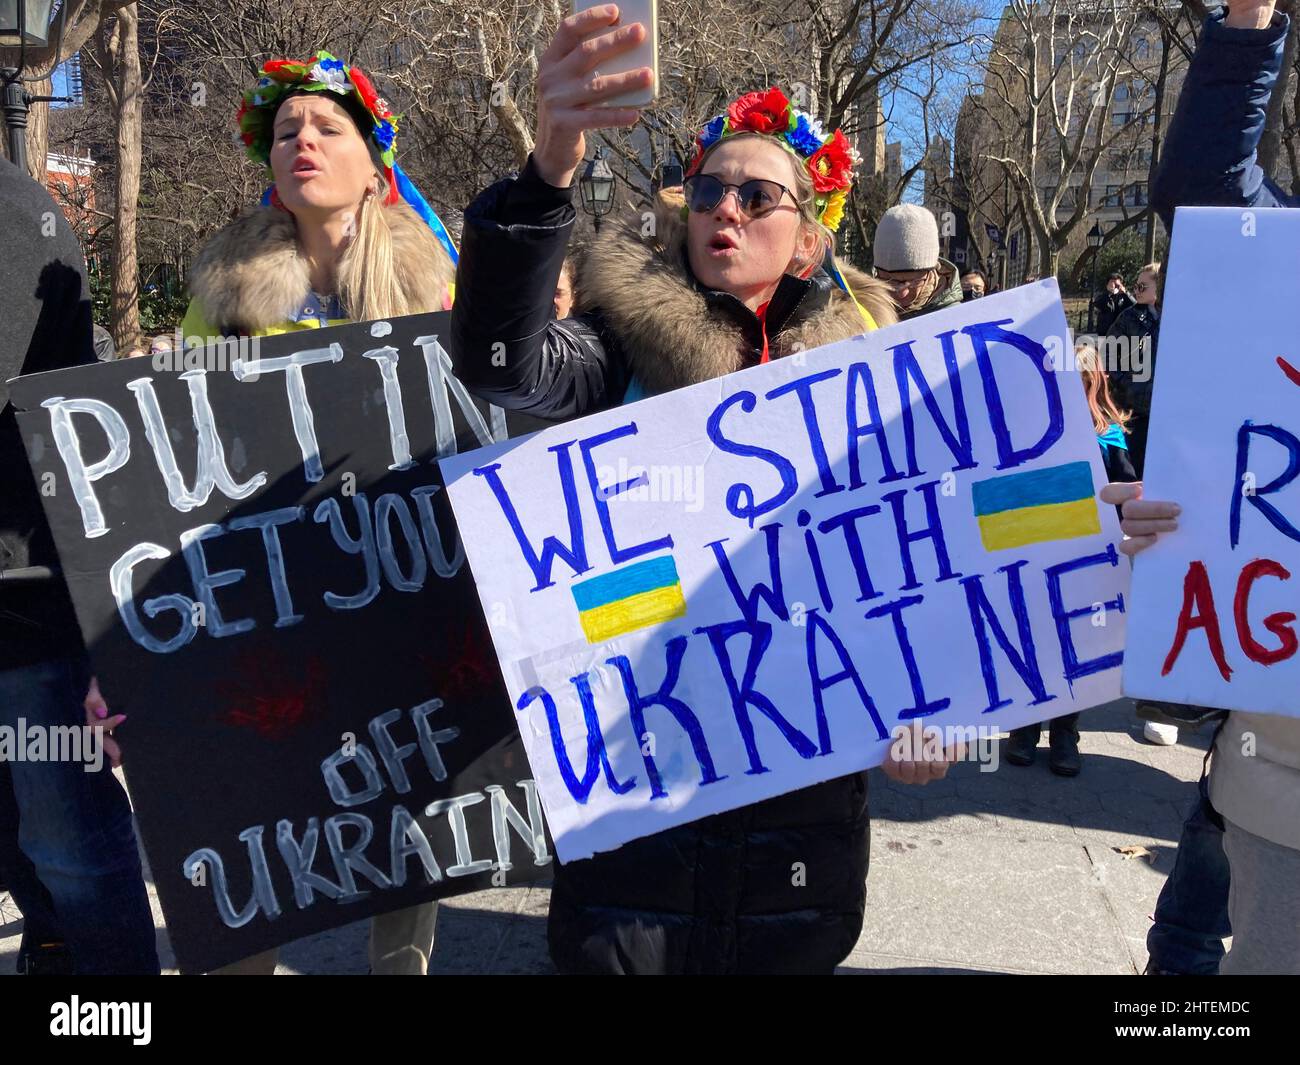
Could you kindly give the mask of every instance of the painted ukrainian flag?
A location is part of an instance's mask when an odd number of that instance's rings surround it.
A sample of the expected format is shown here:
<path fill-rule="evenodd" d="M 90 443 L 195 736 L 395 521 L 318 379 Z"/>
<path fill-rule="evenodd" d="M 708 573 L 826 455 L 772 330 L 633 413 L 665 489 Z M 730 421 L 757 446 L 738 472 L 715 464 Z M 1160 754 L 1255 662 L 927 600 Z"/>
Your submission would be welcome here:
<path fill-rule="evenodd" d="M 972 484 L 972 500 L 985 550 L 996 551 L 1037 543 L 1075 538 L 1100 533 L 1100 524 L 1090 465 L 1086 460 L 1048 468 L 990 478 Z"/>
<path fill-rule="evenodd" d="M 571 590 L 579 613 L 579 619 L 589 644 L 599 644 L 629 632 L 685 615 L 686 607 L 674 559 L 670 556 L 659 556 L 589 579 L 573 586 Z"/>

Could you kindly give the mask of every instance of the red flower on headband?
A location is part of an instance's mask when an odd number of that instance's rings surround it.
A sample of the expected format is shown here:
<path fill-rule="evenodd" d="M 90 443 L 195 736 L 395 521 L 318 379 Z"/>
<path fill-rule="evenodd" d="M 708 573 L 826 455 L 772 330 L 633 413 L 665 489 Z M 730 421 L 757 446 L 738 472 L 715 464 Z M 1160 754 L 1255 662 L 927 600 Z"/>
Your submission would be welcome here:
<path fill-rule="evenodd" d="M 356 67 L 351 67 L 349 73 L 351 82 L 365 107 L 373 115 L 380 117 L 379 99 L 376 91 L 367 76 Z"/>
<path fill-rule="evenodd" d="M 762 92 L 751 92 L 739 98 L 728 106 L 729 125 L 732 133 L 740 130 L 769 134 L 784 133 L 789 124 L 790 104 L 784 93 L 776 86 Z"/>
<path fill-rule="evenodd" d="M 848 187 L 851 183 L 853 162 L 849 144 L 841 129 L 836 131 L 808 160 L 808 166 L 816 192 L 829 192 Z"/>
<path fill-rule="evenodd" d="M 290 59 L 274 59 L 266 62 L 263 67 L 264 74 L 274 77 L 278 80 L 285 81 L 303 81 L 306 75 L 304 62 Z"/>

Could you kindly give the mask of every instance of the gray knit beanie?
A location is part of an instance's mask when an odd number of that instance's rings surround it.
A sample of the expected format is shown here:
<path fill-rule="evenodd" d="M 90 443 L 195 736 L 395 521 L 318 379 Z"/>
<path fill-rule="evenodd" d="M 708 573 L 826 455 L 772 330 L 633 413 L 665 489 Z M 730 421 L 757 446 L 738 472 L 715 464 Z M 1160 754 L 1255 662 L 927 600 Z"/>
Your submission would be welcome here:
<path fill-rule="evenodd" d="M 939 260 L 939 236 L 937 222 L 929 209 L 913 204 L 902 204 L 886 210 L 877 227 L 873 247 L 873 259 L 876 269 L 891 271 L 904 271 L 927 270 L 937 267 Z"/>

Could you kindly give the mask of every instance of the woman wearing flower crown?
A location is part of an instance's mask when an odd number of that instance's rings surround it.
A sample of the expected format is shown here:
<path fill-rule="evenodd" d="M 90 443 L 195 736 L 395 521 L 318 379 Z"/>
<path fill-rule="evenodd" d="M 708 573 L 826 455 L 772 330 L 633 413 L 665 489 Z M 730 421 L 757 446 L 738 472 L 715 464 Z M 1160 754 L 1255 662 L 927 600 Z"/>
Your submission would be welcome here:
<path fill-rule="evenodd" d="M 217 233 L 196 256 L 189 279 L 193 299 L 181 328 L 186 336 L 261 335 L 449 308 L 456 251 L 444 227 L 395 162 L 398 121 L 363 72 L 323 51 L 307 61 L 278 59 L 267 62 L 257 83 L 244 96 L 237 119 L 248 156 L 266 167 L 273 182 L 259 205 Z"/>
<path fill-rule="evenodd" d="M 637 214 L 604 229 L 589 251 L 579 278 L 585 313 L 559 322 L 551 318 L 552 296 L 575 218 L 569 185 L 584 154 L 583 130 L 634 124 L 637 110 L 593 109 L 589 105 L 651 83 L 649 69 L 601 77 L 594 69 L 637 43 L 645 31 L 638 24 L 608 32 L 618 11 L 604 6 L 565 19 L 539 65 L 536 148 L 520 176 L 489 187 L 467 210 L 452 329 L 457 374 L 469 387 L 498 404 L 552 418 L 570 418 L 703 381 L 798 350 L 839 341 L 897 320 L 884 284 L 844 266 L 838 283 L 823 269 L 852 182 L 854 157 L 841 131 L 828 135 L 812 117 L 795 110 L 778 88 L 744 95 L 701 131 L 684 187 L 659 194 L 652 228 Z M 869 834 L 865 773 L 858 773 L 656 834 L 556 870 L 548 930 L 552 958 L 567 972 L 830 972 L 854 947 L 863 921 Z M 946 762 L 891 764 L 886 772 L 919 783 L 944 775 Z M 582 49 L 584 36 L 607 30 Z"/>
<path fill-rule="evenodd" d="M 190 279 L 193 298 L 182 327 L 185 336 L 265 335 L 449 308 L 456 250 L 443 226 L 395 161 L 398 122 L 363 72 L 322 51 L 307 61 L 280 59 L 267 62 L 256 85 L 245 94 L 237 119 L 248 156 L 267 167 L 274 182 L 259 205 L 216 234 L 196 257 Z M 370 948 L 371 971 L 377 974 L 424 974 L 432 947 L 437 904 L 429 903 L 373 918 Z M 225 974 L 271 973 L 277 965 L 278 951 L 271 950 L 216 971 Z"/>

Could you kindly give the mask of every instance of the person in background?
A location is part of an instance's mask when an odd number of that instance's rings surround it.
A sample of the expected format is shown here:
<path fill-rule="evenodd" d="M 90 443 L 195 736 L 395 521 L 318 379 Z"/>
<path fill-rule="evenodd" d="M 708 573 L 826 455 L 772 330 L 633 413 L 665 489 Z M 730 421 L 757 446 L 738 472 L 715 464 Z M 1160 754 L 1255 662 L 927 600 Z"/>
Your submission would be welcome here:
<path fill-rule="evenodd" d="M 1125 356 L 1113 370 L 1111 383 L 1119 403 L 1132 412 L 1130 448 L 1135 471 L 1140 480 L 1143 471 L 1158 344 L 1161 262 L 1152 262 L 1141 268 L 1134 291 L 1135 303 L 1118 314 L 1105 335 L 1123 342 L 1110 347 Z"/>
<path fill-rule="evenodd" d="M 1081 342 L 1075 349 L 1075 359 L 1101 450 L 1109 481 L 1126 483 L 1137 480 L 1126 441 L 1131 413 L 1121 408 L 1115 401 L 1110 390 L 1108 378 L 1096 348 Z"/>
<path fill-rule="evenodd" d="M 15 376 L 95 363 L 89 294 L 82 251 L 47 191 L 10 163 L 0 159 L 0 375 L 0 726 L 17 735 L 21 718 L 27 730 L 81 727 L 91 705 L 101 706 L 73 608 L 21 438 L 6 381 Z M 94 772 L 83 762 L 16 760 L 0 763 L 0 871 L 26 921 L 18 965 L 20 972 L 147 976 L 160 972 L 153 924 L 127 795 L 105 762 Z M 102 725 L 111 729 L 122 720 L 103 709 Z M 53 234 L 44 228 L 54 218 Z"/>
<path fill-rule="evenodd" d="M 916 204 L 901 204 L 886 210 L 877 227 L 872 248 L 874 276 L 888 285 L 900 310 L 900 318 L 904 320 L 959 304 L 963 299 L 963 291 L 956 266 L 940 257 L 938 225 L 932 212 Z"/>
<path fill-rule="evenodd" d="M 1039 275 L 1035 273 L 1027 273 L 1021 283 L 1025 285 L 1037 282 L 1039 279 Z"/>
<path fill-rule="evenodd" d="M 1121 312 L 1134 304 L 1134 299 L 1126 290 L 1122 275 L 1116 271 L 1108 277 L 1104 291 L 1093 300 L 1095 330 L 1098 335 L 1105 335 Z"/>
<path fill-rule="evenodd" d="M 984 297 L 986 293 L 987 283 L 983 274 L 977 270 L 973 270 L 961 276 L 962 296 L 963 302 L 967 302 Z"/>
<path fill-rule="evenodd" d="M 575 295 L 575 254 L 571 252 L 566 258 L 562 267 L 555 291 L 554 301 L 555 315 L 556 319 L 564 319 L 574 315 Z"/>
<path fill-rule="evenodd" d="M 170 353 L 173 349 L 173 338 L 166 334 L 161 334 L 151 339 L 149 355 L 156 355 Z"/>
<path fill-rule="evenodd" d="M 1129 482 L 1135 479 L 1125 440 L 1126 428 L 1130 415 L 1119 407 L 1112 398 L 1100 358 L 1092 346 L 1081 343 L 1075 347 L 1075 364 L 1079 372 L 1109 482 Z M 1077 776 L 1082 766 L 1078 748 L 1078 712 L 1052 719 L 1049 724 L 1049 768 L 1055 774 L 1067 777 Z M 1011 730 L 1004 757 L 1010 764 L 1023 767 L 1033 764 L 1042 729 L 1041 722 Z"/>
<path fill-rule="evenodd" d="M 112 334 L 105 328 L 96 324 L 93 327 L 93 347 L 97 361 L 102 362 L 113 361 L 116 357 L 116 349 Z"/>
<path fill-rule="evenodd" d="M 1214 741 L 1214 769 L 1208 781 L 1204 774 L 1182 831 L 1175 865 L 1161 893 L 1147 940 L 1150 974 L 1208 974 L 1265 967 L 1270 971 L 1300 971 L 1295 885 L 1300 879 L 1300 816 L 1296 796 L 1300 786 L 1300 722 L 1232 712 Z M 1275 10 L 1274 0 L 1236 0 L 1229 10 L 1214 10 L 1206 19 L 1198 47 L 1189 66 L 1151 191 L 1151 204 L 1171 231 L 1175 206 L 1297 207 L 1300 197 L 1288 195 L 1256 162 L 1270 98 L 1281 69 L 1290 19 Z M 1239 756 L 1242 733 L 1261 724 L 1259 756 L 1248 766 Z M 1222 964 L 1225 937 L 1235 936 L 1230 963 Z M 1137 499 L 1130 508 L 1168 506 Z"/>
<path fill-rule="evenodd" d="M 1141 478 L 1144 468 L 1149 418 L 1153 393 L 1159 322 L 1159 286 L 1161 263 L 1153 262 L 1141 268 L 1134 291 L 1137 298 L 1117 314 L 1106 335 L 1121 340 L 1119 364 L 1112 369 L 1111 379 L 1122 402 L 1132 410 L 1130 452 L 1136 480 Z M 1180 727 L 1167 719 L 1145 718 L 1143 724 L 1143 736 L 1152 744 L 1165 746 L 1177 744 Z M 1142 374 L 1134 373 L 1134 367 L 1142 367 Z M 1143 715 L 1151 707 L 1144 704 Z"/>

